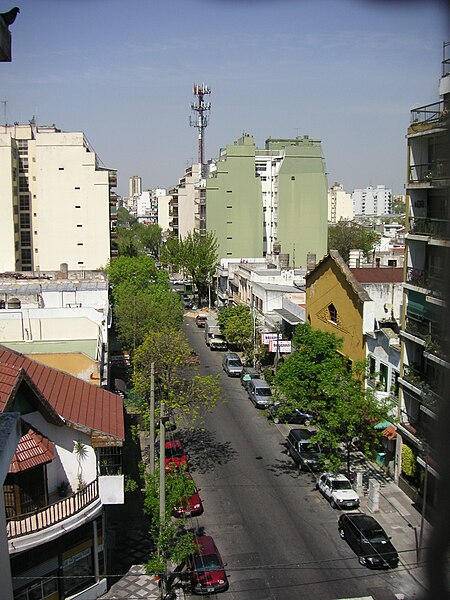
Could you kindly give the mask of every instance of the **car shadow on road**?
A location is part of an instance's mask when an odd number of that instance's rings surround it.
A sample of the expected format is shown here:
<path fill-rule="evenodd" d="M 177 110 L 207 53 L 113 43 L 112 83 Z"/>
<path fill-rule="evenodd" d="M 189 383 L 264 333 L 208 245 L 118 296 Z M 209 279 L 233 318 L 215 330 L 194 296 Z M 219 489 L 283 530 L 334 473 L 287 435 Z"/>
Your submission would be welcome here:
<path fill-rule="evenodd" d="M 231 442 L 218 442 L 215 432 L 208 430 L 198 429 L 193 431 L 185 430 L 180 432 L 179 436 L 187 450 L 189 454 L 189 463 L 191 471 L 196 471 L 200 473 L 205 473 L 209 471 L 213 471 L 218 465 L 222 465 L 237 459 L 237 452 L 233 448 Z"/>
<path fill-rule="evenodd" d="M 284 475 L 288 475 L 296 479 L 301 476 L 301 472 L 298 466 L 291 458 L 286 448 L 285 443 L 280 444 L 281 450 L 281 454 L 284 455 L 282 458 L 276 459 L 276 461 L 266 466 L 266 469 L 271 472 L 278 477 Z"/>

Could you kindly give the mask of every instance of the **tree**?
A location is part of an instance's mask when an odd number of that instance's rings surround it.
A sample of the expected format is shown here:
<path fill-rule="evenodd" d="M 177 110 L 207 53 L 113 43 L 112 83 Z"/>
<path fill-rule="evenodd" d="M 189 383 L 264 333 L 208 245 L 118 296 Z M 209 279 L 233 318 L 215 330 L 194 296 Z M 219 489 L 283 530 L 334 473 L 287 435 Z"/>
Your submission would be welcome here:
<path fill-rule="evenodd" d="M 245 306 L 232 306 L 221 309 L 218 313 L 217 319 L 222 333 L 225 337 L 228 344 L 237 346 L 249 355 L 253 352 L 253 339 L 254 327 L 253 320 L 250 309 Z"/>
<path fill-rule="evenodd" d="M 108 276 L 109 282 L 112 288 L 112 294 L 114 302 L 119 302 L 121 294 L 129 290 L 137 292 L 148 289 L 151 284 L 158 284 L 169 290 L 169 282 L 167 274 L 163 271 L 156 268 L 154 260 L 150 257 L 145 255 L 140 255 L 135 257 L 125 256 L 121 256 L 109 262 L 105 270 Z"/>
<path fill-rule="evenodd" d="M 192 479 L 183 471 L 178 472 L 171 470 L 165 477 L 165 515 L 162 522 L 160 516 L 160 489 L 159 469 L 154 474 L 146 476 L 144 507 L 144 513 L 150 517 L 150 533 L 157 549 L 151 553 L 149 560 L 145 566 L 147 573 L 161 576 L 165 575 L 167 558 L 174 564 L 179 564 L 195 552 L 197 548 L 194 533 L 186 532 L 182 529 L 187 517 L 182 518 L 174 522 L 172 518 L 173 507 L 180 505 L 195 492 L 195 485 Z"/>
<path fill-rule="evenodd" d="M 378 240 L 379 236 L 374 230 L 366 228 L 353 222 L 343 221 L 339 221 L 337 224 L 329 226 L 328 233 L 328 249 L 333 249 L 337 250 L 346 263 L 349 259 L 349 253 L 351 249 L 361 249 L 366 257 L 373 249 L 375 244 Z"/>
<path fill-rule="evenodd" d="M 145 399 L 149 399 L 151 386 L 150 375 L 151 363 L 155 365 L 155 390 L 157 399 L 165 404 L 165 410 L 174 417 L 177 422 L 187 417 L 191 427 L 202 422 L 203 414 L 214 407 L 220 398 L 219 376 L 199 376 L 198 371 L 198 365 L 192 360 L 191 349 L 183 333 L 175 328 L 163 328 L 157 331 L 150 331 L 145 337 L 143 342 L 136 351 L 134 358 L 134 373 L 133 378 L 135 390 Z"/>
<path fill-rule="evenodd" d="M 358 445 L 367 451 L 374 436 L 373 423 L 387 419 L 392 406 L 390 401 L 378 401 L 374 396 L 371 389 L 364 389 L 365 365 L 356 365 L 350 368 L 347 360 L 338 352 L 342 346 L 342 341 L 331 333 L 314 330 L 307 323 L 296 326 L 293 342 L 296 350 L 280 367 L 275 377 L 277 395 L 291 408 L 296 408 L 315 415 L 314 423 L 319 427 L 313 439 L 321 444 L 332 469 L 342 463 L 342 448 L 345 452 L 348 470 L 351 451 L 357 438 Z"/>

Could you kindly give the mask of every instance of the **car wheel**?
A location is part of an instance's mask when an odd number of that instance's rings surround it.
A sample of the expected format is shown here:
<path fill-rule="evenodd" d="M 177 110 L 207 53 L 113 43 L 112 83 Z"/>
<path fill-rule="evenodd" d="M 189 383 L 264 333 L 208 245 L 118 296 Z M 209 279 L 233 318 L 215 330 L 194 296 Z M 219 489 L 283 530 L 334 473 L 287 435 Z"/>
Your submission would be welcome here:
<path fill-rule="evenodd" d="M 337 506 L 336 502 L 332 499 L 331 498 L 330 503 L 332 508 L 335 509 L 337 508 Z"/>
<path fill-rule="evenodd" d="M 360 556 L 359 558 L 359 562 L 362 566 L 366 566 L 366 559 L 364 557 Z"/>
<path fill-rule="evenodd" d="M 319 485 L 317 482 L 315 485 L 315 489 L 318 490 L 319 490 Z"/>
<path fill-rule="evenodd" d="M 341 539 L 345 539 L 345 533 L 343 529 L 339 529 L 339 534 L 341 538 Z"/>

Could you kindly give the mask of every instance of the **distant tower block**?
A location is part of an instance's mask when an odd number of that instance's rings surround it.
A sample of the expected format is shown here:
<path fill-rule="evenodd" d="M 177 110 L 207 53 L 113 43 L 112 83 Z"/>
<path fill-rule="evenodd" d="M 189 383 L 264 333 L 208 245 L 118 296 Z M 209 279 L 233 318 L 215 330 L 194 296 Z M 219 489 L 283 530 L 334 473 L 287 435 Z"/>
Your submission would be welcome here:
<path fill-rule="evenodd" d="M 208 124 L 209 118 L 208 114 L 211 108 L 211 103 L 204 100 L 204 97 L 212 93 L 206 84 L 202 83 L 203 84 L 194 84 L 193 89 L 193 95 L 195 96 L 195 100 L 191 103 L 191 107 L 193 114 L 190 118 L 190 126 L 198 128 L 198 163 L 200 164 L 201 176 L 204 176 L 204 166 L 205 162 L 204 157 L 204 131 Z"/>

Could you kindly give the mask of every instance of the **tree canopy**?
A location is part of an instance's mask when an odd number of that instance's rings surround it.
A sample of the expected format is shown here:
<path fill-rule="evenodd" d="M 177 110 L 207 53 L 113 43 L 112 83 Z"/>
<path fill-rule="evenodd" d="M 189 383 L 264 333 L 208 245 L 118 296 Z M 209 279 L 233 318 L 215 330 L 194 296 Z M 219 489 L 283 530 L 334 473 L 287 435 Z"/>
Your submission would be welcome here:
<path fill-rule="evenodd" d="M 328 233 L 328 249 L 333 249 L 337 250 L 346 263 L 349 259 L 349 253 L 351 249 L 361 249 L 366 257 L 372 251 L 380 236 L 373 230 L 369 229 L 350 221 L 339 221 L 337 224 L 329 226 Z"/>
<path fill-rule="evenodd" d="M 219 325 L 222 333 L 225 337 L 228 344 L 236 346 L 249 354 L 253 349 L 253 339 L 254 327 L 252 315 L 249 307 L 240 305 L 242 306 L 230 306 L 222 309 L 218 312 L 217 319 Z"/>
<path fill-rule="evenodd" d="M 360 447 L 369 445 L 374 436 L 374 422 L 387 419 L 391 405 L 390 401 L 381 402 L 374 397 L 372 390 L 364 388 L 365 369 L 363 364 L 350 366 L 346 358 L 339 353 L 343 342 L 333 334 L 312 329 L 310 325 L 306 323 L 296 326 L 293 342 L 296 350 L 280 366 L 275 377 L 277 394 L 290 408 L 297 408 L 315 415 L 314 423 L 319 428 L 314 438 L 322 445 L 331 467 L 335 467 L 342 462 L 341 447 L 347 452 L 347 463 L 356 437 Z"/>
<path fill-rule="evenodd" d="M 210 375 L 201 377 L 198 373 L 198 365 L 192 360 L 191 349 L 183 333 L 177 329 L 168 327 L 149 332 L 141 345 L 137 348 L 134 358 L 134 387 L 138 394 L 145 398 L 150 398 L 150 381 L 151 363 L 155 365 L 155 386 L 157 398 L 164 402 L 167 413 L 173 415 L 176 421 L 180 421 L 187 418 L 191 427 L 202 422 L 204 413 L 213 408 L 220 399 L 220 389 L 217 376 Z"/>

